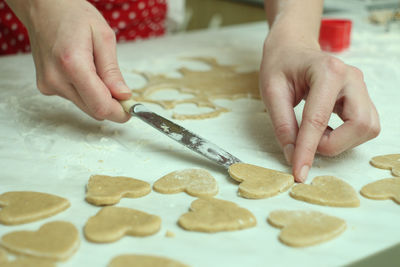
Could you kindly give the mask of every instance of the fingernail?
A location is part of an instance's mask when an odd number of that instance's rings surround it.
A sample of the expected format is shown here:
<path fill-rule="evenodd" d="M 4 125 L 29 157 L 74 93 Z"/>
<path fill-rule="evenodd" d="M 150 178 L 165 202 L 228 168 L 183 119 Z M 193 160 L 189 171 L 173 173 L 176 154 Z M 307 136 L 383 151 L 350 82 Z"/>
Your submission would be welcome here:
<path fill-rule="evenodd" d="M 284 154 L 285 158 L 289 165 L 293 164 L 292 163 L 292 158 L 294 150 L 294 145 L 292 144 L 287 144 L 283 149 Z"/>
<path fill-rule="evenodd" d="M 308 165 L 304 165 L 301 169 L 300 171 L 299 178 L 302 181 L 300 182 L 304 182 L 306 179 L 308 175 L 309 170 L 309 166 Z"/>
<path fill-rule="evenodd" d="M 117 90 L 121 93 L 131 93 L 131 91 L 125 83 L 120 81 L 120 83 L 119 81 L 116 85 Z"/>

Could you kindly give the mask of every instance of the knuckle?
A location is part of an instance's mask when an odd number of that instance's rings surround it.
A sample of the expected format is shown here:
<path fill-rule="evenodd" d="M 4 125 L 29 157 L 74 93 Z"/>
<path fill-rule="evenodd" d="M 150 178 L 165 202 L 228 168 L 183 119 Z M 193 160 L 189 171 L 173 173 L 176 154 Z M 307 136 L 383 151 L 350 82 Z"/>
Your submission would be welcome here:
<path fill-rule="evenodd" d="M 288 136 L 290 134 L 291 130 L 290 124 L 288 123 L 280 123 L 275 126 L 275 133 L 277 137 Z"/>
<path fill-rule="evenodd" d="M 326 128 L 327 124 L 329 120 L 329 116 L 319 113 L 315 113 L 311 116 L 307 117 L 305 117 L 305 122 L 307 123 L 317 130 L 321 132 L 323 132 Z"/>
<path fill-rule="evenodd" d="M 359 68 L 352 66 L 350 68 L 352 72 L 354 77 L 356 77 L 356 79 L 363 81 L 364 81 L 364 75 L 362 71 Z"/>
<path fill-rule="evenodd" d="M 116 37 L 115 33 L 111 28 L 107 27 L 100 31 L 100 33 L 101 39 L 105 42 L 116 43 Z"/>
<path fill-rule="evenodd" d="M 378 123 L 376 124 L 374 124 L 371 128 L 370 133 L 371 131 L 371 138 L 375 138 L 376 137 L 380 134 L 381 128 L 380 124 Z"/>
<path fill-rule="evenodd" d="M 58 55 L 60 64 L 64 70 L 70 73 L 70 72 L 74 72 L 76 70 L 78 59 L 78 57 L 76 53 L 71 53 L 70 51 L 66 50 L 62 52 L 61 52 L 59 56 Z"/>
<path fill-rule="evenodd" d="M 103 67 L 102 71 L 101 76 L 106 77 L 118 77 L 118 79 L 121 75 L 120 70 L 117 63 L 115 62 L 111 62 L 113 63 L 109 63 Z"/>
<path fill-rule="evenodd" d="M 47 96 L 53 95 L 57 94 L 55 90 L 57 86 L 57 82 L 53 77 L 52 75 L 46 74 L 42 77 L 38 78 L 36 83 L 37 85 L 37 87 L 40 93 Z"/>
<path fill-rule="evenodd" d="M 344 62 L 337 58 L 331 56 L 327 56 L 323 61 L 323 68 L 327 70 L 328 73 L 334 74 L 340 76 L 342 76 L 345 72 L 346 66 Z"/>

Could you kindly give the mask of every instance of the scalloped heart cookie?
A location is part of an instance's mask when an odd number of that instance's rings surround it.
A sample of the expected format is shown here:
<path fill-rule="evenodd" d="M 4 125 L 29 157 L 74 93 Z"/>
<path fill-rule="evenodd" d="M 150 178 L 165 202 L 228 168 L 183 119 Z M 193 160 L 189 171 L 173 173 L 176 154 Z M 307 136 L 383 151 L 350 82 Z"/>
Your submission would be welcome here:
<path fill-rule="evenodd" d="M 372 199 L 382 200 L 387 199 L 391 199 L 399 204 L 400 204 L 400 178 L 388 178 L 380 180 L 368 184 L 362 187 L 363 188 L 359 191 L 364 197 Z"/>
<path fill-rule="evenodd" d="M 14 260 L 10 261 L 7 260 L 7 259 L 2 262 L 0 259 L 0 266 L 3 267 L 56 267 L 55 263 L 51 261 L 47 260 L 39 259 L 31 257 L 19 257 Z"/>
<path fill-rule="evenodd" d="M 284 244 L 295 247 L 299 247 L 310 246 L 330 240 L 342 233 L 346 228 L 346 222 L 342 219 L 314 211 L 302 211 L 296 210 L 292 211 L 284 210 L 271 211 L 267 220 L 272 226 L 282 229 L 279 235 L 279 238 Z"/>
<path fill-rule="evenodd" d="M 3 235 L 1 239 L 1 245 L 8 250 L 16 254 L 58 261 L 65 261 L 75 253 L 79 246 L 79 233 L 75 226 L 69 222 L 59 221 L 56 221 L 48 223 L 41 226 L 38 231 L 16 231 Z"/>
<path fill-rule="evenodd" d="M 391 170 L 391 171 L 394 176 L 400 176 L 400 154 L 386 154 L 388 155 L 383 155 L 374 157 L 370 160 L 370 164 L 375 167 L 383 169 L 387 169 Z"/>
<path fill-rule="evenodd" d="M 11 225 L 22 224 L 35 221 L 49 217 L 67 209 L 71 205 L 67 199 L 54 195 L 46 193 L 26 191 L 15 191 L 11 192 L 7 192 L 0 195 L 0 224 Z"/>
<path fill-rule="evenodd" d="M 183 264 L 179 262 L 168 258 L 156 256 L 148 255 L 126 254 L 120 255 L 112 259 L 108 266 L 109 267 L 126 267 L 130 266 L 151 267 L 188 267 L 188 265 Z"/>
<path fill-rule="evenodd" d="M 85 237 L 91 242 L 106 243 L 117 241 L 126 235 L 137 236 L 145 236 L 152 235 L 159 231 L 161 224 L 161 218 L 158 216 L 149 214 L 141 211 L 123 207 L 103 207 L 96 215 L 89 218 L 84 228 Z"/>
<path fill-rule="evenodd" d="M 245 198 L 254 199 L 267 198 L 276 195 L 289 189 L 294 183 L 294 177 L 290 174 L 249 164 L 243 163 L 237 163 L 230 166 L 228 170 L 229 173 L 232 178 L 240 183 L 238 193 L 241 196 Z"/>
<path fill-rule="evenodd" d="M 211 232 L 230 231 L 243 229 L 252 227 L 257 224 L 256 219 L 252 213 L 246 209 L 241 207 L 234 203 L 229 201 L 212 198 L 199 198 L 191 203 L 190 210 L 189 212 L 182 215 L 179 219 L 178 224 L 183 228 L 190 231 Z"/>
<path fill-rule="evenodd" d="M 190 195 L 197 197 L 208 197 L 215 196 L 218 192 L 218 187 L 216 182 L 214 178 L 208 171 L 201 169 L 184 169 L 186 170 L 175 171 L 168 174 L 164 176 L 155 182 L 153 186 L 153 189 L 158 192 L 166 194 L 172 194 L 181 192 L 185 192 Z"/>
<path fill-rule="evenodd" d="M 313 179 L 310 185 L 304 184 L 298 184 L 293 187 L 290 193 L 290 196 L 296 199 L 315 204 L 327 206 L 342 207 L 358 207 L 360 204 L 360 202 L 356 192 L 349 184 L 340 179 L 333 176 L 318 176 Z"/>
<path fill-rule="evenodd" d="M 87 187 L 86 201 L 92 204 L 100 206 L 103 205 L 112 205 L 118 203 L 122 197 L 136 198 L 144 196 L 151 192 L 151 187 L 149 183 L 136 179 L 132 178 L 119 176 L 115 177 L 103 175 L 94 175 L 90 177 Z"/>

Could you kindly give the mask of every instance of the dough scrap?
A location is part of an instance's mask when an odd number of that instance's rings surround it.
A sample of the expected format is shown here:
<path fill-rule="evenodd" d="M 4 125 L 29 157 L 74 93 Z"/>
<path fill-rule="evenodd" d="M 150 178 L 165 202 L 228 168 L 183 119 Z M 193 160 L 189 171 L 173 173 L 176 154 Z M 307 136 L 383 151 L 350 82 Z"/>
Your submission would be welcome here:
<path fill-rule="evenodd" d="M 252 227 L 257 224 L 256 219 L 252 213 L 246 209 L 240 207 L 234 203 L 229 201 L 212 198 L 200 198 L 191 202 L 190 211 L 182 215 L 179 219 L 178 224 L 183 228 L 190 231 L 208 232 L 211 233 L 215 232 L 239 230 Z"/>
<path fill-rule="evenodd" d="M 8 250 L 16 254 L 58 261 L 65 261 L 75 253 L 79 246 L 79 233 L 75 226 L 69 222 L 59 221 L 55 221 L 44 224 L 40 227 L 38 231 L 17 231 L 6 234 L 1 238 L 1 245 Z"/>
<path fill-rule="evenodd" d="M 363 187 L 362 188 L 360 192 L 364 197 L 372 199 L 376 199 L 380 200 L 385 199 L 391 199 L 400 204 L 400 178 L 388 178 L 380 180 L 368 184 Z"/>
<path fill-rule="evenodd" d="M 189 266 L 179 262 L 168 258 L 163 257 L 146 255 L 125 254 L 116 257 L 112 259 L 108 266 L 109 267 L 129 267 L 133 266 L 148 267 L 187 267 Z"/>
<path fill-rule="evenodd" d="M 310 185 L 304 184 L 298 184 L 293 187 L 290 194 L 293 198 L 314 204 L 322 205 L 326 206 L 345 207 L 358 207 L 360 204 L 360 202 L 356 192 L 349 184 L 342 180 L 333 176 L 318 176 L 313 179 Z"/>
<path fill-rule="evenodd" d="M 245 198 L 254 199 L 267 198 L 276 195 L 281 192 L 288 190 L 294 183 L 294 178 L 292 175 L 282 172 L 253 165 L 244 163 L 235 163 L 229 167 L 228 171 L 231 177 L 236 181 L 240 182 L 238 193 L 241 196 Z"/>
<path fill-rule="evenodd" d="M 19 257 L 12 261 L 8 261 L 6 260 L 3 262 L 0 261 L 0 266 L 3 267 L 56 267 L 55 263 L 51 261 L 40 259 L 29 257 Z"/>
<path fill-rule="evenodd" d="M 155 215 L 148 214 L 141 211 L 123 207 L 111 207 L 103 207 L 96 215 L 89 218 L 84 228 L 85 237 L 91 242 L 106 243 L 117 241 L 126 235 L 137 236 L 146 236 L 154 234 L 160 230 L 161 224 L 161 218 Z"/>
<path fill-rule="evenodd" d="M 149 183 L 139 180 L 133 178 L 125 177 L 119 177 L 121 176 L 114 177 L 102 175 L 94 175 L 90 177 L 87 187 L 86 200 L 87 201 L 92 204 L 97 205 L 112 205 L 118 203 L 122 197 L 136 198 L 144 196 L 151 192 L 151 187 Z"/>
<path fill-rule="evenodd" d="M 198 71 L 182 68 L 177 70 L 183 77 L 176 78 L 168 77 L 164 75 L 160 75 L 145 73 L 139 73 L 147 80 L 147 84 L 142 88 L 133 90 L 134 100 L 141 102 L 148 102 L 157 104 L 166 109 L 171 109 L 176 107 L 176 105 L 189 103 L 197 105 L 199 107 L 207 107 L 213 110 L 202 114 L 182 114 L 174 113 L 173 118 L 182 120 L 187 119 L 204 119 L 218 116 L 224 112 L 228 112 L 229 110 L 214 103 L 215 99 L 229 99 L 233 100 L 241 98 L 247 98 L 260 99 L 258 80 L 259 71 L 243 72 L 237 72 L 236 66 L 219 64 L 214 58 L 194 57 L 187 60 L 202 62 L 210 66 L 210 70 L 202 71 Z M 181 93 L 194 95 L 193 97 L 177 100 L 157 100 L 150 97 L 155 93 L 161 90 L 167 90 L 174 89 Z"/>
<path fill-rule="evenodd" d="M 153 186 L 153 189 L 158 192 L 166 194 L 172 194 L 182 192 L 184 191 L 190 195 L 197 197 L 208 197 L 215 196 L 218 192 L 218 187 L 216 182 L 214 178 L 208 171 L 201 169 L 184 169 L 186 170 L 175 171 L 168 174 L 164 176 L 155 182 Z"/>
<path fill-rule="evenodd" d="M 388 155 L 383 155 L 374 157 L 370 160 L 370 164 L 376 168 L 387 169 L 391 170 L 392 174 L 395 176 L 400 176 L 400 154 L 386 154 Z"/>
<path fill-rule="evenodd" d="M 71 205 L 67 199 L 54 195 L 40 192 L 22 191 L 15 191 L 11 192 L 7 192 L 0 195 L 0 224 L 11 225 L 22 224 L 35 221 L 49 217 L 67 209 Z"/>
<path fill-rule="evenodd" d="M 339 218 L 327 215 L 323 213 L 315 211 L 306 211 L 296 210 L 294 211 L 282 210 L 271 211 L 267 220 L 273 227 L 282 228 L 279 238 L 283 243 L 289 246 L 298 247 L 310 246 L 313 245 L 330 240 L 342 233 L 346 228 L 346 222 Z"/>

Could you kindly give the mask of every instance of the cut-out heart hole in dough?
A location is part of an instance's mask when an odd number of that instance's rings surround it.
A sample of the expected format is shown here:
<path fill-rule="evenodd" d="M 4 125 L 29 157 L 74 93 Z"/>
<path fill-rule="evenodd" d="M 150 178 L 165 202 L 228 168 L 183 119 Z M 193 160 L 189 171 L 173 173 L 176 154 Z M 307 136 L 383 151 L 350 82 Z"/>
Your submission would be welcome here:
<path fill-rule="evenodd" d="M 87 187 L 86 200 L 90 203 L 96 205 L 112 205 L 118 203 L 122 197 L 136 198 L 144 196 L 150 193 L 151 187 L 149 183 L 139 180 L 133 178 L 125 177 L 114 177 L 102 175 L 94 175 L 90 177 Z"/>
<path fill-rule="evenodd" d="M 126 235 L 137 236 L 146 236 L 154 234 L 159 231 L 161 224 L 161 218 L 141 211 L 123 207 L 104 207 L 94 216 L 89 219 L 84 228 L 84 232 L 87 239 L 92 242 L 103 243 L 114 242 Z"/>
<path fill-rule="evenodd" d="M 272 212 L 271 212 L 267 220 L 274 227 L 282 228 L 279 238 L 284 244 L 295 247 L 301 247 L 313 245 L 332 239 L 342 233 L 346 227 L 346 222 L 342 219 L 324 214 L 320 212 L 312 211 L 299 211 L 277 210 Z"/>
<path fill-rule="evenodd" d="M 130 266 L 151 267 L 188 267 L 188 265 L 183 264 L 174 260 L 168 258 L 148 255 L 125 254 L 126 255 L 121 255 L 116 257 L 112 259 L 108 266 L 109 267 L 126 267 Z"/>
<path fill-rule="evenodd" d="M 72 256 L 79 246 L 79 234 L 75 226 L 68 222 L 60 221 L 55 221 L 42 225 L 39 230 L 34 232 L 30 231 L 17 231 L 6 234 L 1 238 L 1 245 L 8 250 L 16 254 L 58 261 L 62 261 L 66 260 L 71 256 Z"/>
<path fill-rule="evenodd" d="M 379 180 L 366 185 L 361 189 L 360 193 L 365 197 L 372 199 L 376 199 L 380 200 L 385 199 L 392 199 L 396 202 L 400 204 L 400 178 L 388 178 L 380 180 Z"/>
<path fill-rule="evenodd" d="M 166 194 L 172 194 L 182 192 L 184 191 L 190 195 L 198 197 L 210 197 L 216 195 L 218 192 L 218 187 L 216 182 L 214 178 L 208 171 L 201 169 L 184 169 L 186 170 L 175 171 L 168 174 L 164 176 L 155 182 L 153 186 L 153 189 L 158 192 Z"/>
<path fill-rule="evenodd" d="M 13 192 L 7 192 L 0 195 L 0 223 L 8 225 L 13 225 L 26 223 L 49 217 L 58 213 L 68 208 L 71 205 L 67 199 L 57 196 L 45 193 L 25 191 L 15 191 Z"/>
<path fill-rule="evenodd" d="M 304 184 L 298 184 L 293 187 L 290 194 L 293 198 L 315 204 L 323 205 L 327 206 L 346 207 L 358 207 L 360 204 L 360 202 L 356 192 L 349 184 L 340 179 L 333 176 L 318 176 L 313 179 L 310 185 Z"/>
<path fill-rule="evenodd" d="M 271 197 L 287 190 L 292 186 L 294 182 L 294 178 L 292 175 L 282 172 L 257 166 L 249 164 L 243 163 L 237 163 L 230 166 L 228 171 L 232 178 L 240 183 L 238 192 L 240 196 L 245 198 L 256 199 Z"/>
<path fill-rule="evenodd" d="M 243 229 L 255 226 L 256 224 L 256 219 L 252 213 L 246 209 L 238 206 L 233 202 L 212 198 L 201 198 L 192 202 L 189 212 L 184 214 L 180 217 L 178 222 L 180 226 L 187 230 L 193 231 L 208 232 L 230 231 Z"/>
<path fill-rule="evenodd" d="M 386 155 L 378 156 L 374 157 L 370 160 L 370 164 L 375 167 L 383 169 L 387 169 L 391 170 L 392 174 L 395 176 L 400 176 L 400 154 L 388 154 Z"/>

